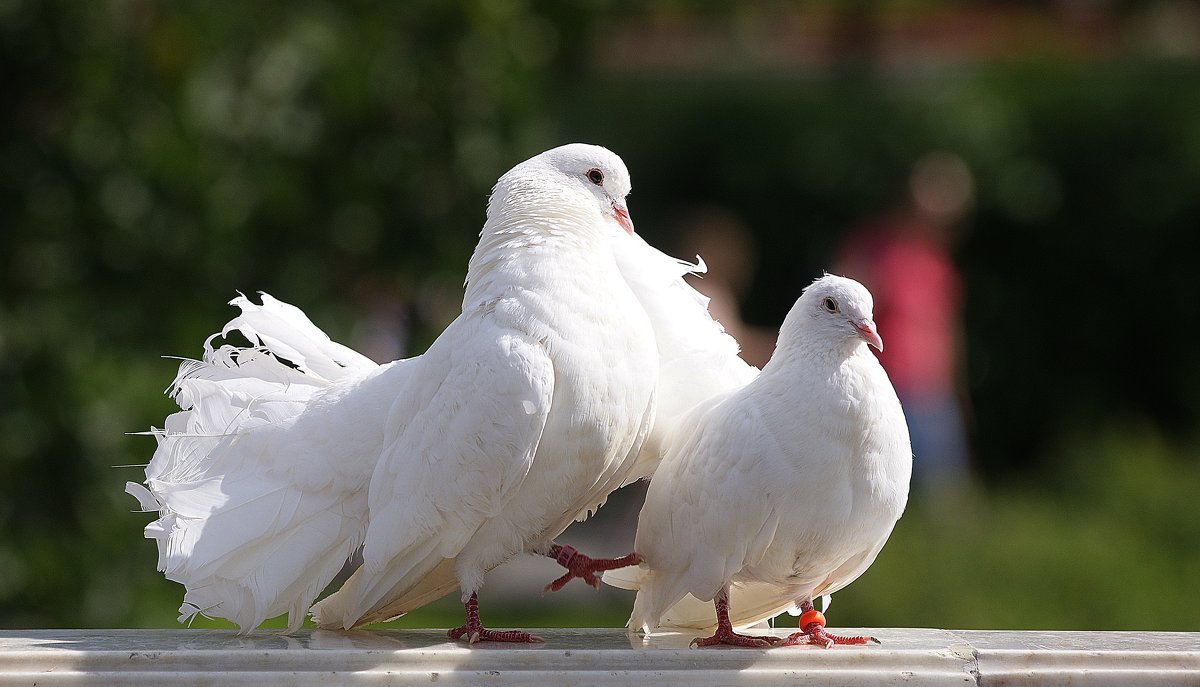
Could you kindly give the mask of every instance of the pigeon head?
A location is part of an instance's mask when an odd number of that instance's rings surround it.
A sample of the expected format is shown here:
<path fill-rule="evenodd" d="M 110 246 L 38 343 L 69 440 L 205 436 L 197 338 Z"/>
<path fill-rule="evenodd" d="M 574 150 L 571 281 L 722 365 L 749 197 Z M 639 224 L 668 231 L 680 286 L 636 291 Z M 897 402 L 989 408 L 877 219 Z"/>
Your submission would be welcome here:
<path fill-rule="evenodd" d="M 855 343 L 861 341 L 882 351 L 883 342 L 877 331 L 873 318 L 873 299 L 868 290 L 856 281 L 835 275 L 825 275 L 808 286 L 790 312 L 781 331 L 781 339 L 794 336 L 825 341 Z"/>
<path fill-rule="evenodd" d="M 627 233 L 632 234 L 634 230 L 625 199 L 632 188 L 627 168 L 619 156 L 603 147 L 586 144 L 576 143 L 561 146 L 542 153 L 518 165 L 500 179 L 497 188 L 497 194 L 507 185 L 520 184 L 522 180 L 533 179 L 542 183 L 551 182 L 556 187 L 586 202 L 594 203 L 602 216 L 613 221 Z"/>
<path fill-rule="evenodd" d="M 610 246 L 613 236 L 633 235 L 633 225 L 624 199 L 630 190 L 629 173 L 620 157 L 602 147 L 583 144 L 569 144 L 543 152 L 518 164 L 499 178 L 488 200 L 486 221 L 480 232 L 480 239 L 469 262 L 464 297 L 464 310 L 509 290 L 513 279 L 528 278 L 532 264 L 539 263 L 548 271 L 555 269 L 544 256 L 557 253 L 566 260 L 602 255 L 611 260 Z"/>

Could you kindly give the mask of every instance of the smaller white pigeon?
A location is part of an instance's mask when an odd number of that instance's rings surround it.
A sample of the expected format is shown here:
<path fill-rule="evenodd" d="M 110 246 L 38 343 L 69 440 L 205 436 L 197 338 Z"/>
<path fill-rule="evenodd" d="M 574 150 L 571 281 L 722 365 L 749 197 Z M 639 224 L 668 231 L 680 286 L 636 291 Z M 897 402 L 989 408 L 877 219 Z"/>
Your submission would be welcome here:
<path fill-rule="evenodd" d="M 896 394 L 883 368 L 867 347 L 883 345 L 872 318 L 872 297 L 862 284 L 827 274 L 808 287 L 784 320 L 774 356 L 753 382 L 699 404 L 668 440 L 665 456 L 652 480 L 639 520 L 634 548 L 644 561 L 641 566 L 604 574 L 606 583 L 639 590 L 628 627 L 649 631 L 685 614 L 674 606 L 715 601 L 716 633 L 694 643 L 702 646 L 721 644 L 762 647 L 778 644 L 866 643 L 870 637 L 837 637 L 824 631 L 824 616 L 813 608 L 812 599 L 841 589 L 861 575 L 875 559 L 906 506 L 912 461 L 908 431 Z M 801 609 L 800 631 L 787 638 L 745 636 L 733 630 L 776 614 L 793 604 Z M 735 604 L 745 597 L 747 612 L 730 617 L 730 586 Z"/>

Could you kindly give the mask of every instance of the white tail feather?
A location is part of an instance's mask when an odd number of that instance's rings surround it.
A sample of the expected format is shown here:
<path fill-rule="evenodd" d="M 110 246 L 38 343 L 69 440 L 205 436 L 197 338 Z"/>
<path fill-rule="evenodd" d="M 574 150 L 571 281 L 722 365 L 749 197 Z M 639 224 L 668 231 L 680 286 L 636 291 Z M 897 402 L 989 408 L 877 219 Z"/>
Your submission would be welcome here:
<path fill-rule="evenodd" d="M 365 488 L 378 453 L 368 450 L 372 440 L 382 442 L 382 421 L 377 440 L 357 427 L 340 430 L 342 441 L 312 442 L 313 436 L 338 436 L 341 421 L 328 413 L 304 413 L 320 397 L 330 410 L 347 389 L 360 385 L 382 368 L 348 348 L 332 341 L 298 309 L 263 293 L 261 306 L 241 296 L 231 301 L 242 313 L 205 342 L 202 361 L 184 360 L 169 391 L 182 410 L 168 417 L 163 428 L 150 431 L 157 438 L 158 448 L 146 469 L 146 487 L 132 483 L 125 490 L 138 499 L 142 511 L 157 511 L 160 517 L 145 528 L 145 536 L 157 540 L 160 571 L 186 587 L 181 623 L 198 613 L 235 621 L 245 631 L 267 619 L 288 612 L 292 629 L 297 629 L 316 594 L 333 578 L 365 534 Z M 213 339 L 239 330 L 253 345 L 212 347 Z M 341 456 L 329 453 L 329 445 L 342 450 Z"/>
<path fill-rule="evenodd" d="M 357 621 L 355 625 L 360 626 L 386 621 L 398 617 L 458 590 L 459 586 L 454 570 L 455 559 L 444 558 L 414 586 L 399 598 L 366 614 Z"/>
<path fill-rule="evenodd" d="M 392 559 L 387 567 L 372 574 L 369 587 L 364 588 L 364 566 L 355 571 L 339 590 L 313 606 L 312 616 L 321 628 L 347 629 L 394 618 L 417 606 L 408 607 L 403 603 L 415 586 L 427 590 L 430 586 L 437 587 L 443 578 L 425 581 L 431 571 L 439 570 L 450 573 L 450 579 L 455 581 L 452 564 L 441 565 L 448 560 L 439 555 L 437 538 L 428 538 L 406 552 Z"/>

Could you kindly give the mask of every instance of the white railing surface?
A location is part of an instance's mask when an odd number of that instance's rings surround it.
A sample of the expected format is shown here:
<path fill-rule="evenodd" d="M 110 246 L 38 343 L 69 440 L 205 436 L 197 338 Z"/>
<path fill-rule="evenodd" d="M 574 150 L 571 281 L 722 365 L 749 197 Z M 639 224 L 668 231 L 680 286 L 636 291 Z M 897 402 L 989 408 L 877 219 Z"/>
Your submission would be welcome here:
<path fill-rule="evenodd" d="M 446 640 L 442 630 L 393 630 L 344 632 L 303 631 L 291 637 L 261 632 L 245 637 L 223 630 L 0 630 L 0 685 L 318 685 L 362 684 L 505 685 L 879 685 L 1200 685 L 1200 633 L 992 631 L 851 628 L 841 632 L 874 635 L 883 643 L 862 647 L 791 647 L 767 649 L 689 648 L 690 635 L 663 634 L 645 638 L 616 629 L 538 629 L 547 642 L 533 645 L 478 644 L 473 648 Z"/>

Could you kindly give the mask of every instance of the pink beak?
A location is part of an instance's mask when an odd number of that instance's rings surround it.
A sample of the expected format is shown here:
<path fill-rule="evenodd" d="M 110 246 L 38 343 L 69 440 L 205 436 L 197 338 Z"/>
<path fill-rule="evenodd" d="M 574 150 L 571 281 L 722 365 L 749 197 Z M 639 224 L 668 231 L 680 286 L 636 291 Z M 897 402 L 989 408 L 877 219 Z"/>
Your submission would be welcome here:
<path fill-rule="evenodd" d="M 859 335 L 865 342 L 874 347 L 881 352 L 883 351 L 883 341 L 876 329 L 876 324 L 871 320 L 866 319 L 852 322 Z"/>
<path fill-rule="evenodd" d="M 615 219 L 628 234 L 634 235 L 634 227 L 626 205 L 623 201 L 612 200 L 612 207 Z"/>

